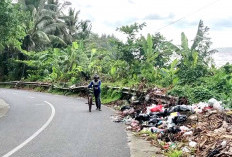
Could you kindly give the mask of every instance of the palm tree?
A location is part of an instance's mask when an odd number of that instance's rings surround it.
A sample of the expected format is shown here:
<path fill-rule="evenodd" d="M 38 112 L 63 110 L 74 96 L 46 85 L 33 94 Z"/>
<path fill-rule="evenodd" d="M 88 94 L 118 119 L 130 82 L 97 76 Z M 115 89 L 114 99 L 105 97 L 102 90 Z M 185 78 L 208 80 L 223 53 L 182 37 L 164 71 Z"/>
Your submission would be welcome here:
<path fill-rule="evenodd" d="M 82 21 L 79 22 L 78 16 L 80 12 L 81 11 L 77 11 L 76 13 L 75 9 L 69 8 L 69 14 L 67 16 L 63 16 L 62 19 L 64 19 L 65 22 L 68 30 L 69 37 L 73 39 L 74 40 L 79 39 L 77 40 L 82 40 L 86 39 L 89 35 L 90 34 L 91 26 L 90 21 L 86 20 Z"/>
<path fill-rule="evenodd" d="M 76 40 L 80 35 L 82 39 L 87 36 L 90 31 L 90 26 L 87 21 L 83 22 L 78 22 L 78 16 L 79 12 L 75 12 L 75 9 L 70 9 L 69 14 L 65 15 L 62 11 L 65 7 L 71 4 L 70 2 L 59 3 L 59 0 L 35 0 L 31 1 L 27 0 L 21 0 L 20 3 L 25 4 L 25 8 L 30 11 L 32 16 L 33 26 L 28 32 L 23 43 L 23 48 L 27 50 L 33 50 L 40 51 L 45 49 L 48 47 L 63 47 L 71 43 Z"/>
<path fill-rule="evenodd" d="M 60 46 L 65 46 L 66 44 L 64 40 L 62 38 L 64 33 L 66 29 L 65 23 L 61 20 L 58 18 L 62 15 L 61 11 L 65 6 L 69 4 L 65 3 L 61 5 L 58 0 L 47 0 L 49 1 L 43 0 L 35 0 L 31 1 L 27 0 L 21 0 L 21 4 L 25 4 L 25 8 L 31 12 L 31 20 L 33 24 L 32 28 L 28 31 L 23 43 L 23 48 L 29 51 L 30 50 L 35 50 L 39 51 L 43 50 L 50 44 L 51 44 L 56 47 L 57 46 L 62 45 Z"/>

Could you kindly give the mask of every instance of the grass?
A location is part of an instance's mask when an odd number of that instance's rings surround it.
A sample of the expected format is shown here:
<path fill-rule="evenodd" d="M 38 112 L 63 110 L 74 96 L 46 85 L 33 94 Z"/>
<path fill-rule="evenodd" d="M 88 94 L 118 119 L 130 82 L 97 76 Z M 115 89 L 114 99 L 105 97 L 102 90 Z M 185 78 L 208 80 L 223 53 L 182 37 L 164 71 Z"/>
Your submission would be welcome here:
<path fill-rule="evenodd" d="M 178 146 L 177 148 L 173 149 L 175 148 L 170 148 L 167 150 L 168 151 L 164 153 L 165 156 L 170 157 L 180 157 L 184 155 L 185 155 L 181 150 L 180 151 Z M 147 130 L 143 130 L 135 134 L 137 136 L 141 136 L 146 135 L 146 139 L 150 141 L 155 140 L 157 140 L 157 134 L 151 132 Z M 161 141 L 162 142 L 155 146 L 161 147 L 165 145 L 165 143 Z M 192 151 L 194 152 L 193 149 Z"/>
<path fill-rule="evenodd" d="M 103 104 L 107 104 L 118 100 L 122 97 L 120 96 L 116 96 L 118 97 L 112 97 L 114 98 L 110 97 L 106 98 L 108 97 L 103 97 L 101 100 L 101 101 Z"/>
<path fill-rule="evenodd" d="M 163 154 L 169 157 L 180 157 L 184 154 L 183 153 L 181 150 L 175 149 L 169 149 L 167 153 L 165 153 Z"/>
<path fill-rule="evenodd" d="M 0 88 L 8 88 L 6 89 L 14 88 L 10 85 L 0 85 Z"/>
<path fill-rule="evenodd" d="M 101 101 L 103 104 L 107 104 L 118 100 L 121 99 L 122 93 L 121 95 L 121 90 L 115 90 L 107 88 L 107 86 L 105 83 L 102 87 L 102 91 L 101 94 L 102 96 Z"/>
<path fill-rule="evenodd" d="M 48 90 L 43 87 L 36 87 L 32 90 L 39 92 L 42 92 Z M 30 89 L 31 89 L 31 88 L 30 87 Z"/>
<path fill-rule="evenodd" d="M 147 130 L 145 131 L 143 130 L 139 132 L 135 135 L 138 136 L 147 135 L 147 140 L 157 140 L 157 135 L 156 134 L 151 132 Z"/>

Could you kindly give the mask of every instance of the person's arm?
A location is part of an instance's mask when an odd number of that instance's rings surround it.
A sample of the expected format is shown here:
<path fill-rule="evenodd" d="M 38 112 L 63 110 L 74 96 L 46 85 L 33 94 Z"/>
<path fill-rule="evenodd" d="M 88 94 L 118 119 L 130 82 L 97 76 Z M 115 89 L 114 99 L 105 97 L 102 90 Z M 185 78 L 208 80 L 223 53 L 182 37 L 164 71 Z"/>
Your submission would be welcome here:
<path fill-rule="evenodd" d="M 101 81 L 99 81 L 99 88 L 101 85 Z"/>
<path fill-rule="evenodd" d="M 88 86 L 88 88 L 91 88 L 93 85 L 93 83 L 92 80 Z"/>

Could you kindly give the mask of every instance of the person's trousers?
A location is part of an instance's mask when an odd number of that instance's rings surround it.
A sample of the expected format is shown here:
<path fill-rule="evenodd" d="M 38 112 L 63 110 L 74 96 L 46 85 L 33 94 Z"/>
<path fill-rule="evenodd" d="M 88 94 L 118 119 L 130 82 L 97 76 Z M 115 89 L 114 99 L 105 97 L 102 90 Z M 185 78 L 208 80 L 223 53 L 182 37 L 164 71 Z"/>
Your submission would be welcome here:
<path fill-rule="evenodd" d="M 101 102 L 100 97 L 100 93 L 98 94 L 94 94 L 95 98 L 96 106 L 98 109 L 101 109 Z"/>

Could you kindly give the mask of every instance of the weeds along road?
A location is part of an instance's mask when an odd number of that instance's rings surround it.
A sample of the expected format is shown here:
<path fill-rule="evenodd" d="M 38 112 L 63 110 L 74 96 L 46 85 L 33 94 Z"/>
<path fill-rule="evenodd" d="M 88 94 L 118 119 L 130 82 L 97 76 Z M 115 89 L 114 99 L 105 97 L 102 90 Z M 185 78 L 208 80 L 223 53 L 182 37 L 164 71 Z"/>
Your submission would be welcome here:
<path fill-rule="evenodd" d="M 127 137 L 122 124 L 111 123 L 110 116 L 114 112 L 104 106 L 102 112 L 94 110 L 90 113 L 88 111 L 88 107 L 85 99 L 81 98 L 68 97 L 35 92 L 9 89 L 0 89 L 0 98 L 6 101 L 10 105 L 10 109 L 6 116 L 0 119 L 0 156 L 6 157 L 10 156 L 15 157 L 130 157 L 130 152 L 127 143 Z"/>

